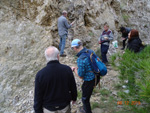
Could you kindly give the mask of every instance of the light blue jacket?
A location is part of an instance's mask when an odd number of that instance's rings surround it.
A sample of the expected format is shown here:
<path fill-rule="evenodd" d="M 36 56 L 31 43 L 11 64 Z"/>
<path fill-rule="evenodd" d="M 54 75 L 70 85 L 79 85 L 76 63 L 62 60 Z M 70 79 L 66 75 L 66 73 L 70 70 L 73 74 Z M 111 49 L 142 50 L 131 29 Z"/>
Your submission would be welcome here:
<path fill-rule="evenodd" d="M 57 23 L 58 28 L 58 32 L 60 36 L 65 35 L 69 34 L 68 33 L 68 29 L 71 28 L 71 24 L 68 24 L 68 22 L 65 16 L 64 17 L 63 15 L 59 17 L 58 20 L 58 25 Z"/>

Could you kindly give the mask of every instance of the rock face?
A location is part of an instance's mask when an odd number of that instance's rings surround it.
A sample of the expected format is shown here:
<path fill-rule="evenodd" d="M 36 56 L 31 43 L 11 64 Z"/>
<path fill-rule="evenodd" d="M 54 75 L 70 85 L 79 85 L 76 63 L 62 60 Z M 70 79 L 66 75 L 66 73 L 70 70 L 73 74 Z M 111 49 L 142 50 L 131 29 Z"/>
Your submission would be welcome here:
<path fill-rule="evenodd" d="M 145 43 L 150 43 L 150 39 L 149 38 L 150 34 L 149 30 L 150 26 L 150 1 L 148 0 L 141 1 L 141 0 L 101 0 L 37 0 L 1 0 L 0 3 L 0 62 L 0 112 L 9 112 L 7 113 L 14 112 L 20 113 L 27 112 L 33 112 L 33 97 L 34 81 L 35 75 L 46 63 L 44 56 L 44 51 L 46 47 L 53 45 L 58 47 L 59 42 L 59 38 L 57 28 L 57 19 L 61 14 L 62 10 L 68 10 L 68 18 L 69 22 L 76 20 L 74 27 L 69 30 L 68 38 L 66 46 L 66 51 L 68 55 L 68 59 L 61 59 L 61 62 L 70 65 L 75 65 L 73 54 L 70 49 L 70 43 L 72 39 L 77 38 L 81 39 L 86 47 L 96 50 L 99 45 L 98 45 L 97 41 L 100 34 L 102 32 L 104 23 L 107 22 L 114 34 L 114 38 L 119 40 L 120 36 L 118 30 L 121 25 L 126 26 L 140 30 L 140 36 Z"/>

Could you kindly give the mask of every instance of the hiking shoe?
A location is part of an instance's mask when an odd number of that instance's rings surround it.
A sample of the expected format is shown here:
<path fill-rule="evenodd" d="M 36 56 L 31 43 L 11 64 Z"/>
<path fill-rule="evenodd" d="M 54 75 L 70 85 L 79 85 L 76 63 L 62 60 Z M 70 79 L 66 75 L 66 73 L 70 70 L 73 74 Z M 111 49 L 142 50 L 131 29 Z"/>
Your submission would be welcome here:
<path fill-rule="evenodd" d="M 79 107 L 79 112 L 82 113 L 86 113 L 84 109 L 83 110 L 83 106 Z"/>
<path fill-rule="evenodd" d="M 61 57 L 66 57 L 66 54 L 62 54 L 62 55 L 59 56 Z"/>

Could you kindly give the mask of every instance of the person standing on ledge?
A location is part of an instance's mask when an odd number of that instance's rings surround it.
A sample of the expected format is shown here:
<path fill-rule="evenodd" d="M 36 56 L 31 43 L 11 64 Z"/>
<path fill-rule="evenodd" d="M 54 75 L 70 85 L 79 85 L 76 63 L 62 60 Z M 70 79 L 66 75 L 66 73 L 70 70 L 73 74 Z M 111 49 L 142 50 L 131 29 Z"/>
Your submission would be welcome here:
<path fill-rule="evenodd" d="M 51 46 L 53 47 L 48 47 L 45 51 L 45 56 L 48 63 L 47 62 L 47 66 L 40 70 L 37 74 L 35 78 L 35 82 L 34 101 L 34 107 L 35 113 L 71 113 L 71 112 L 70 104 L 71 100 L 73 105 L 77 99 L 77 89 L 76 84 L 73 73 L 70 67 L 59 63 L 59 50 L 55 47 Z"/>
<path fill-rule="evenodd" d="M 68 24 L 68 22 L 66 18 L 67 16 L 67 11 L 64 10 L 62 13 L 62 17 L 61 15 L 58 19 L 58 25 L 57 23 L 58 28 L 58 32 L 60 39 L 59 47 L 60 53 L 60 57 L 65 57 L 66 55 L 64 53 L 65 46 L 66 40 L 68 33 L 68 29 L 72 27 L 75 21 L 74 21 L 70 24 Z"/>
<path fill-rule="evenodd" d="M 109 25 L 107 24 L 104 25 L 104 30 L 100 36 L 99 39 L 99 44 L 101 44 L 101 52 L 102 62 L 106 64 L 104 65 L 108 65 L 108 62 L 106 54 L 107 54 L 109 48 L 109 44 L 112 39 L 113 41 L 113 34 L 111 30 L 109 29 Z"/>

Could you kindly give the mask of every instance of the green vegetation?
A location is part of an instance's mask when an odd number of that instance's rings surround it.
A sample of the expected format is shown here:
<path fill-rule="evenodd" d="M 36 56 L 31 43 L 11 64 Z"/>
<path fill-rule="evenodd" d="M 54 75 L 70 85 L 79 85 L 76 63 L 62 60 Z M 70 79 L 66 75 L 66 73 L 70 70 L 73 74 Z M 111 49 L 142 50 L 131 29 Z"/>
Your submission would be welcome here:
<path fill-rule="evenodd" d="M 118 55 L 117 57 L 116 55 L 112 57 L 112 63 L 114 67 L 115 65 L 115 63 L 119 62 L 119 66 L 116 67 L 120 70 L 120 75 L 119 77 L 121 81 L 120 84 L 126 86 L 125 88 L 118 92 L 118 96 L 123 100 L 121 100 L 123 103 L 124 109 L 131 111 L 134 113 L 148 113 L 150 110 L 150 46 L 147 46 L 142 52 L 138 53 L 134 53 L 128 50 L 126 50 L 124 54 L 121 57 L 121 59 L 117 59 Z M 120 85 L 115 85 L 118 87 L 120 87 Z"/>
<path fill-rule="evenodd" d="M 89 32 L 89 36 L 93 37 L 94 35 L 94 33 L 93 32 Z"/>
<path fill-rule="evenodd" d="M 76 98 L 81 99 L 82 95 L 81 91 L 78 90 L 77 92 L 78 96 L 78 97 Z"/>
<path fill-rule="evenodd" d="M 127 22 L 129 21 L 130 16 L 127 14 L 123 13 L 122 16 L 124 21 Z"/>
<path fill-rule="evenodd" d="M 100 92 L 101 95 L 104 96 L 108 96 L 111 92 L 109 90 L 105 89 L 101 89 Z"/>
<path fill-rule="evenodd" d="M 114 62 L 117 60 L 119 64 L 119 60 L 121 59 L 121 55 L 119 53 L 115 53 L 112 57 L 111 55 L 111 64 L 114 68 L 118 65 L 115 65 L 118 63 Z"/>
<path fill-rule="evenodd" d="M 91 102 L 91 109 L 93 110 L 95 108 L 99 108 L 100 106 L 101 105 L 97 102 L 93 102 L 92 104 Z"/>
<path fill-rule="evenodd" d="M 93 93 L 99 93 L 99 91 L 100 89 L 96 87 L 93 89 Z"/>

